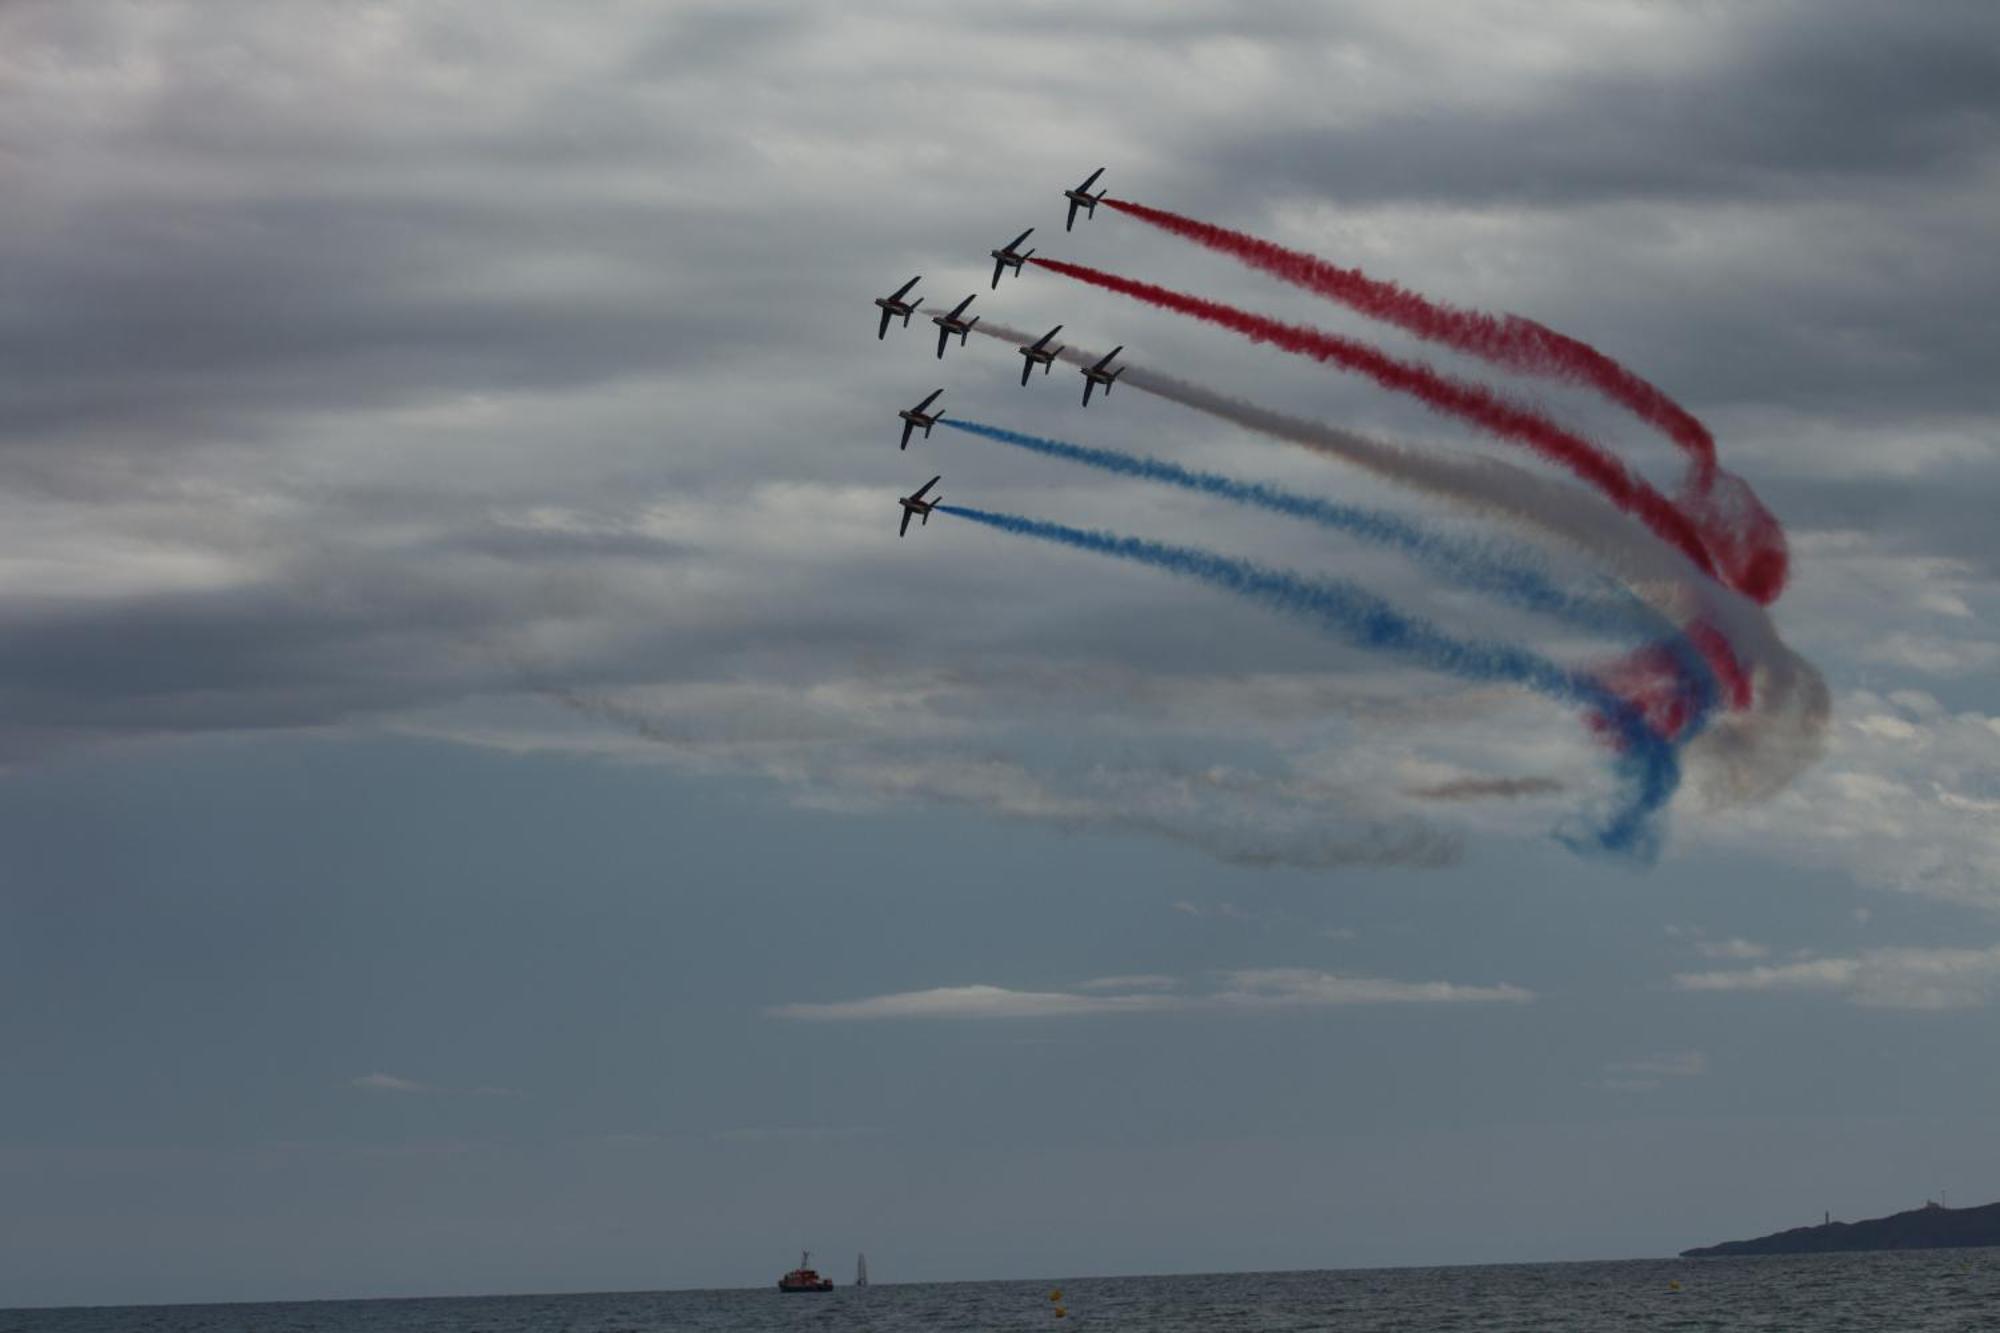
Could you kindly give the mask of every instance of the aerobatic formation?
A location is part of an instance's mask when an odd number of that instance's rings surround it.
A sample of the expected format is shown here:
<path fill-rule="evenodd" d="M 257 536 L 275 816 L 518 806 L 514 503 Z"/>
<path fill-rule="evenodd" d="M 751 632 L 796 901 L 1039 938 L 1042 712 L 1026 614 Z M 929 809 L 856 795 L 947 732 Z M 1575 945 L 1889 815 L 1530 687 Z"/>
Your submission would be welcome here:
<path fill-rule="evenodd" d="M 1608 807 L 1578 812 L 1556 835 L 1572 846 L 1650 860 L 1686 763 L 1698 766 L 1713 800 L 1747 801 L 1771 796 L 1820 754 L 1828 694 L 1816 670 L 1782 641 L 1766 610 L 1785 588 L 1790 559 L 1783 529 L 1743 480 L 1721 466 L 1710 429 L 1657 386 L 1588 344 L 1521 316 L 1470 311 L 1254 236 L 1092 190 L 1104 168 L 1065 192 L 1067 233 L 1100 205 L 1505 373 L 1556 380 L 1590 390 L 1664 436 L 1686 456 L 1686 473 L 1672 493 L 1653 486 L 1596 439 L 1490 384 L 1445 374 L 1358 340 L 1149 282 L 1022 250 L 1034 227 L 993 250 L 992 288 L 1032 267 L 1228 330 L 1244 338 L 1362 377 L 1567 473 L 1569 480 L 1495 457 L 1400 444 L 1264 407 L 1151 368 L 1119 363 L 1123 345 L 1102 354 L 1055 342 L 1061 323 L 1039 337 L 967 314 L 972 295 L 947 312 L 929 306 L 940 359 L 953 334 L 965 347 L 972 332 L 1013 346 L 1023 359 L 1020 383 L 1064 360 L 1083 375 L 1082 407 L 1117 383 L 1348 466 L 1593 559 L 1603 576 L 1566 587 L 1526 543 L 1472 539 L 1407 517 L 1145 457 L 977 423 L 934 408 L 942 387 L 902 411 L 901 449 L 936 427 L 1102 472 L 1186 490 L 1311 524 L 1393 551 L 1440 582 L 1624 645 L 1618 657 L 1582 666 L 1562 663 L 1536 648 L 1451 631 L 1350 580 L 1297 573 L 1203 549 L 943 503 L 937 476 L 902 498 L 899 536 L 936 511 L 1007 533 L 1149 566 L 1252 601 L 1355 645 L 1471 682 L 1510 684 L 1575 707 L 1614 769 L 1616 795 Z M 878 339 L 918 309 L 914 279 L 875 303 L 881 310 Z"/>

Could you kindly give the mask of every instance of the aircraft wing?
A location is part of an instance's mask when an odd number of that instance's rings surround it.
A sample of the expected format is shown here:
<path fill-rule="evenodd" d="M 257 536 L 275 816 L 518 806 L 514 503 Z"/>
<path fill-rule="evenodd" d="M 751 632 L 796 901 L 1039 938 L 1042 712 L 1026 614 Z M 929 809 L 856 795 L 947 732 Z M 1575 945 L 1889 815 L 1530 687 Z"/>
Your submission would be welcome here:
<path fill-rule="evenodd" d="M 906 508 L 903 512 L 899 532 L 899 537 L 906 535 L 907 531 L 907 527 L 912 515 L 912 511 Z"/>
<path fill-rule="evenodd" d="M 1032 346 L 1038 349 L 1044 347 L 1060 330 L 1063 326 L 1057 325 L 1035 342 Z"/>
<path fill-rule="evenodd" d="M 910 439 L 912 431 L 915 423 L 906 419 L 903 424 L 901 442 L 898 449 L 906 449 Z"/>
<path fill-rule="evenodd" d="M 1005 260 L 996 257 L 992 280 L 992 285 L 993 289 L 997 290 L 997 286 L 1005 266 Z"/>
<path fill-rule="evenodd" d="M 1079 193 L 1087 192 L 1090 188 L 1103 173 L 1106 168 L 1100 167 L 1089 175 L 1077 188 Z"/>
<path fill-rule="evenodd" d="M 942 359 L 951 331 L 940 322 L 937 349 L 937 358 Z"/>
<path fill-rule="evenodd" d="M 1030 227 L 1012 240 L 1003 248 L 1007 251 L 1012 251 L 1034 231 L 1034 227 Z"/>
<path fill-rule="evenodd" d="M 941 480 L 941 474 L 931 479 L 909 497 L 913 500 L 921 500 L 928 491 Z"/>
<path fill-rule="evenodd" d="M 921 278 L 920 274 L 907 282 L 890 296 L 890 300 L 900 300 Z"/>
<path fill-rule="evenodd" d="M 1024 355 L 1021 384 L 1026 385 L 1034 363 Z"/>
<path fill-rule="evenodd" d="M 878 330 L 878 340 L 884 339 L 892 316 L 890 311 L 884 306 Z"/>
<path fill-rule="evenodd" d="M 933 391 L 918 403 L 912 410 L 917 412 L 921 412 L 942 393 L 942 387 Z"/>
<path fill-rule="evenodd" d="M 1079 206 L 1078 202 L 1073 198 L 1069 200 L 1068 216 L 1066 221 L 1065 230 L 1068 231 L 1072 229 Z"/>
<path fill-rule="evenodd" d="M 958 304 L 950 313 L 950 317 L 955 319 L 960 316 L 976 297 L 976 294 L 970 295 Z"/>

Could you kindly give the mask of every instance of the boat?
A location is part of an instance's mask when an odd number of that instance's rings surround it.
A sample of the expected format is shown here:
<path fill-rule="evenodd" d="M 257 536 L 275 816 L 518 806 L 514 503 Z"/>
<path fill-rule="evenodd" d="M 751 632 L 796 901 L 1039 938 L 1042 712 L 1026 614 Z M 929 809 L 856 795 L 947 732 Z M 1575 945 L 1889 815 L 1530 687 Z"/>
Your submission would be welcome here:
<path fill-rule="evenodd" d="M 854 1285 L 858 1287 L 866 1287 L 868 1283 L 868 1277 L 865 1253 L 859 1253 L 857 1256 L 856 1277 Z"/>
<path fill-rule="evenodd" d="M 781 1292 L 820 1292 L 831 1291 L 834 1285 L 831 1279 L 823 1277 L 809 1265 L 809 1251 L 802 1251 L 800 1265 L 782 1276 L 776 1284 Z"/>

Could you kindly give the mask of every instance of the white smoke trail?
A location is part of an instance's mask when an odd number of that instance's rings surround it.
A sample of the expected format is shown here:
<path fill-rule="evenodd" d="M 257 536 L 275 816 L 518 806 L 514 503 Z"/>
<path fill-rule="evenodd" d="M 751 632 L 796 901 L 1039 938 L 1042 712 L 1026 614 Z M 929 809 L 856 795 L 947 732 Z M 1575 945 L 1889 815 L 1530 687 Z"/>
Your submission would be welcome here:
<path fill-rule="evenodd" d="M 1129 363 L 1120 383 L 1249 430 L 1335 458 L 1407 488 L 1569 545 L 1602 563 L 1657 610 L 1683 624 L 1704 619 L 1722 633 L 1752 678 L 1754 703 L 1747 712 L 1718 713 L 1688 751 L 1697 793 L 1716 805 L 1761 800 L 1775 794 L 1821 755 L 1831 698 L 1817 669 L 1784 643 L 1764 608 L 1708 578 L 1680 552 L 1593 494 L 1491 457 L 1449 455 L 1397 444 L 1311 419 L 1278 412 L 1192 382 Z M 972 331 L 1000 341 L 1026 345 L 1037 335 L 984 319 Z M 1103 354 L 1071 344 L 1058 355 L 1078 367 L 1092 364 Z"/>

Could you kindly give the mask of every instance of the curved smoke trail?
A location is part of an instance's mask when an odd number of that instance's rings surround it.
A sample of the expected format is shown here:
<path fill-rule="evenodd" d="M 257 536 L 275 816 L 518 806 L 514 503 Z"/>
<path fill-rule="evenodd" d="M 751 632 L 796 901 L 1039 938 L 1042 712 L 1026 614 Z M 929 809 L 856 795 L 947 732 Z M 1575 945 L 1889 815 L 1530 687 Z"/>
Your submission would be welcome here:
<path fill-rule="evenodd" d="M 1470 680 L 1521 685 L 1553 699 L 1588 709 L 1593 725 L 1615 738 L 1618 770 L 1626 792 L 1625 800 L 1587 840 L 1565 837 L 1571 843 L 1650 860 L 1659 846 L 1656 818 L 1679 784 L 1679 766 L 1675 748 L 1649 729 L 1640 711 L 1589 676 L 1569 670 L 1544 657 L 1510 645 L 1457 638 L 1354 585 L 1334 580 L 1316 580 L 1212 552 L 961 506 L 939 504 L 938 511 L 997 529 L 1136 562 L 1209 584 L 1323 628 L 1353 644 L 1400 654 L 1426 667 Z"/>
<path fill-rule="evenodd" d="M 1789 560 L 1783 528 L 1745 483 L 1717 466 L 1715 441 L 1707 426 L 1658 387 L 1589 344 L 1517 314 L 1496 315 L 1435 302 L 1407 288 L 1266 240 L 1144 204 L 1106 197 L 1108 207 L 1410 333 L 1508 369 L 1588 386 L 1657 428 L 1689 455 L 1691 467 L 1679 504 L 1700 513 L 1705 538 L 1735 586 L 1771 589 L 1760 601 L 1772 601 L 1786 582 Z"/>
<path fill-rule="evenodd" d="M 1028 261 L 1053 272 L 1233 330 L 1253 341 L 1362 373 L 1389 389 L 1408 393 L 1436 410 L 1469 421 L 1497 437 L 1519 442 L 1540 456 L 1564 467 L 1621 509 L 1634 515 L 1711 577 L 1721 577 L 1708 538 L 1690 516 L 1602 448 L 1539 413 L 1510 401 L 1487 386 L 1451 379 L 1424 365 L 1398 360 L 1369 345 L 1308 326 L 1279 321 L 1223 303 L 1084 266 L 1040 257 Z M 1731 585 L 1767 603 L 1779 589 L 1756 584 Z"/>
<path fill-rule="evenodd" d="M 1783 642 L 1765 609 L 1704 577 L 1681 553 L 1585 493 L 1500 459 L 1452 455 L 1400 445 L 1318 420 L 1282 413 L 1185 379 L 1131 364 L 1118 382 L 1156 397 L 1367 471 L 1396 484 L 1559 541 L 1600 562 L 1666 617 L 1688 625 L 1736 713 L 1713 722 L 1689 755 L 1713 800 L 1723 804 L 1767 799 L 1820 757 L 1830 711 L 1830 695 L 1817 669 Z M 988 319 L 973 327 L 976 334 L 1013 344 L 1030 342 L 1035 335 Z M 1058 357 L 1080 368 L 1093 364 L 1102 353 L 1071 344 Z"/>
<path fill-rule="evenodd" d="M 1615 598 L 1590 597 L 1564 588 L 1529 564 L 1525 552 L 1507 552 L 1496 544 L 1454 540 L 1386 511 L 1336 503 L 1263 483 L 1244 482 L 1218 474 L 1192 471 L 1171 462 L 1022 433 L 961 418 L 947 418 L 938 424 L 1001 443 L 1116 474 L 1171 485 L 1311 522 L 1397 551 L 1453 584 L 1494 596 L 1521 608 L 1600 633 L 1656 639 L 1639 656 L 1651 678 L 1663 669 L 1672 682 L 1668 695 L 1655 701 L 1636 679 L 1618 692 L 1647 696 L 1649 716 L 1656 713 L 1669 724 L 1657 730 L 1677 738 L 1685 727 L 1697 729 L 1716 701 L 1717 684 L 1698 646 L 1651 606 L 1621 590 Z"/>

